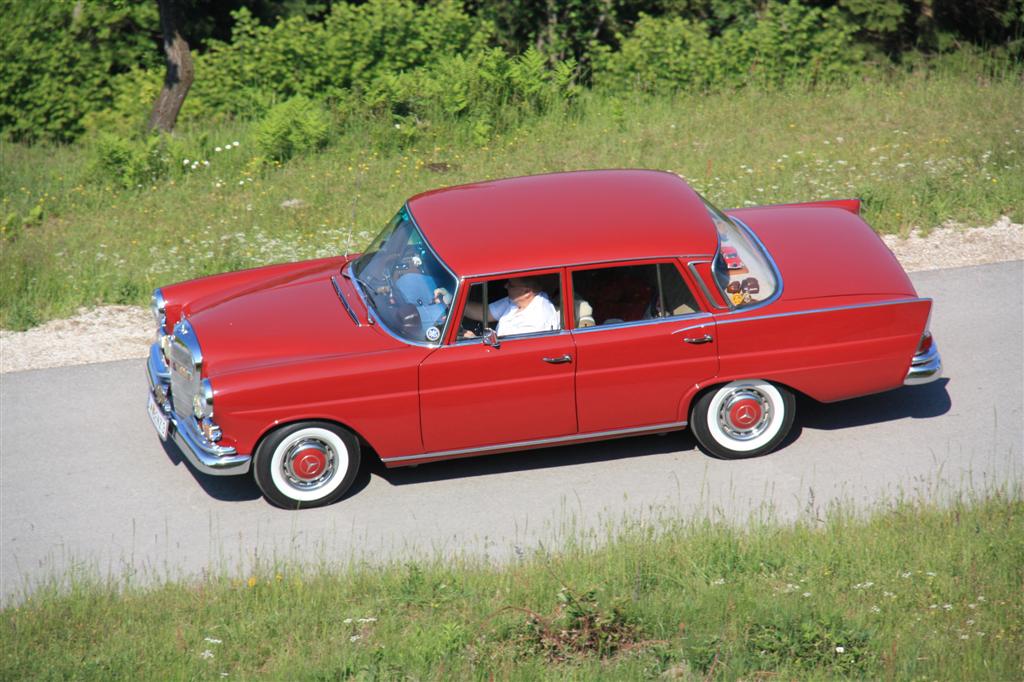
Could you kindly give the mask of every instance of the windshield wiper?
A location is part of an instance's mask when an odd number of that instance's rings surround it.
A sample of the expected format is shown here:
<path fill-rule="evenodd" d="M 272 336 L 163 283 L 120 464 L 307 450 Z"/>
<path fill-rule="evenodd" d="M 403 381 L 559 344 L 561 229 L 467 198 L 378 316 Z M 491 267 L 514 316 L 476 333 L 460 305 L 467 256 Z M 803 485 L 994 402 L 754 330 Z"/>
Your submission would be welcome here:
<path fill-rule="evenodd" d="M 351 266 L 342 270 L 343 276 L 359 284 L 365 292 L 361 297 L 373 310 L 379 314 L 379 309 L 377 304 L 373 297 L 373 289 L 369 284 L 354 274 Z M 368 315 L 367 320 L 370 325 L 375 323 L 373 317 Z"/>

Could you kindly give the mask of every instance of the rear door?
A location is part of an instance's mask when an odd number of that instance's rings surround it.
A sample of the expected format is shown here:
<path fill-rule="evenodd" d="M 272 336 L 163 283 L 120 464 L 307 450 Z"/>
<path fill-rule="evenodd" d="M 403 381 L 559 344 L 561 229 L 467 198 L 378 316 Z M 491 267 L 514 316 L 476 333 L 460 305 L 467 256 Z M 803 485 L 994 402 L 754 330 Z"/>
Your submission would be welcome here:
<path fill-rule="evenodd" d="M 685 278 L 674 261 L 663 260 L 624 265 L 606 265 L 572 269 L 570 276 L 575 307 L 590 310 L 594 326 L 578 326 L 573 332 L 576 349 L 576 392 L 579 429 L 582 434 L 661 425 L 678 425 L 687 419 L 683 401 L 694 385 L 714 377 L 718 370 L 717 344 L 715 323 L 711 315 L 701 309 Z"/>

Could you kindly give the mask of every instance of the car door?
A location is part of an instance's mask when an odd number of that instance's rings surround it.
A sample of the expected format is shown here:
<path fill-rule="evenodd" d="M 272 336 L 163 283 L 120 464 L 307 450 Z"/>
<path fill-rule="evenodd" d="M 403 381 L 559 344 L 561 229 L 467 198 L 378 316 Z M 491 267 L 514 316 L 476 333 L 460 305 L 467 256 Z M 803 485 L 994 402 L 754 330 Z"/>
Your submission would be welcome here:
<path fill-rule="evenodd" d="M 500 303 L 506 278 L 490 278 L 469 283 L 468 291 L 453 321 L 458 320 L 447 343 L 432 353 L 420 364 L 420 390 L 421 424 L 425 452 L 455 454 L 450 451 L 484 449 L 490 446 L 559 438 L 577 433 L 574 386 L 575 350 L 571 333 L 565 330 L 564 318 L 559 314 L 556 328 L 507 335 L 486 340 L 484 330 L 494 326 L 468 318 L 470 304 Z M 550 271 L 533 275 L 541 280 L 549 306 L 559 301 L 562 273 Z"/>
<path fill-rule="evenodd" d="M 576 348 L 576 387 L 579 433 L 594 433 L 664 425 L 678 425 L 687 419 L 681 402 L 694 385 L 717 375 L 718 363 L 715 322 L 710 314 L 702 310 L 675 261 L 664 260 L 571 269 L 570 276 L 575 307 L 592 309 L 593 326 L 580 326 L 572 331 Z"/>

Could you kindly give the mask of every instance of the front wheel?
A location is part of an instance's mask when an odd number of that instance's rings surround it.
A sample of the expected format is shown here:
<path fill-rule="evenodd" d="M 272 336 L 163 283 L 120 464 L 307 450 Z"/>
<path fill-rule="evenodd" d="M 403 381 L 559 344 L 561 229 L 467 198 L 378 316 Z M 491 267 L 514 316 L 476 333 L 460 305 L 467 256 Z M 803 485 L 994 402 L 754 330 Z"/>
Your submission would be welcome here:
<path fill-rule="evenodd" d="M 254 455 L 253 469 L 256 482 L 265 497 L 276 506 L 290 509 L 309 508 L 327 505 L 339 499 L 351 486 L 358 472 L 360 457 L 359 440 L 350 431 L 331 423 L 309 421 L 289 425 L 276 430 L 260 444 Z"/>
<path fill-rule="evenodd" d="M 701 446 L 712 455 L 725 459 L 736 459 L 753 457 L 773 451 L 788 433 L 793 423 L 795 408 L 795 397 L 786 388 L 761 380 L 741 380 L 731 382 L 703 394 L 695 403 L 691 412 L 691 428 Z"/>

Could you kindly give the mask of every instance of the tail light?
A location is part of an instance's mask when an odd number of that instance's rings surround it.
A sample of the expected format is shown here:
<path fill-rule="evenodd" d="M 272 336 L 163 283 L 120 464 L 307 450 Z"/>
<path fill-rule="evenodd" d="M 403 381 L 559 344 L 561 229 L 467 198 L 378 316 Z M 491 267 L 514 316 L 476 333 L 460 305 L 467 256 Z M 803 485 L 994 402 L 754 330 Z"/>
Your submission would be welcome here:
<path fill-rule="evenodd" d="M 920 355 L 926 352 L 931 348 L 933 344 L 933 340 L 932 335 L 930 331 L 925 331 L 921 338 L 916 354 Z"/>

